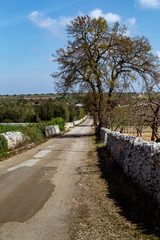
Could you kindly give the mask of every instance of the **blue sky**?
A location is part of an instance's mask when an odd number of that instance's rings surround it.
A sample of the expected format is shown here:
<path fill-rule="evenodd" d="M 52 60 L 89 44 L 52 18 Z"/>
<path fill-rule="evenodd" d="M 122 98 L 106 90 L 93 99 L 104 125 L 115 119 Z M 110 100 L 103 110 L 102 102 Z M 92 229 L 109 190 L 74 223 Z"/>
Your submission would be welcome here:
<path fill-rule="evenodd" d="M 66 24 L 70 22 L 75 16 L 86 14 L 92 17 L 96 17 L 103 16 L 110 24 L 118 20 L 122 25 L 126 24 L 128 28 L 128 33 L 130 36 L 143 35 L 147 37 L 152 47 L 152 52 L 160 57 L 160 30 L 159 26 L 160 22 L 160 0 L 67 0 L 26 0 L 0 0 L 0 94 L 54 93 L 53 79 L 50 75 L 57 69 L 57 64 L 52 62 L 52 54 L 58 49 L 65 46 L 67 41 L 65 29 Z"/>

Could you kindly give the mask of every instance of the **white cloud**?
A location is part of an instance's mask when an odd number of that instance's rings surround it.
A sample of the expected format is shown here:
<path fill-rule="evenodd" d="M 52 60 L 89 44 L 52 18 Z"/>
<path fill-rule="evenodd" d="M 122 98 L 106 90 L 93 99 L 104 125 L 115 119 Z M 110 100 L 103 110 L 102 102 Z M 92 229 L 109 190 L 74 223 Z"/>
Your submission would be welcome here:
<path fill-rule="evenodd" d="M 126 20 L 126 24 L 133 25 L 137 24 L 136 23 L 136 19 L 135 18 L 131 18 Z"/>
<path fill-rule="evenodd" d="M 46 16 L 42 13 L 37 11 L 33 11 L 28 17 L 28 20 L 40 28 L 42 28 L 50 31 L 55 35 L 59 35 L 60 28 L 64 27 L 68 24 L 70 23 L 73 18 L 69 17 L 61 17 L 57 19 L 54 19 Z"/>
<path fill-rule="evenodd" d="M 152 8 L 159 9 L 160 7 L 160 0 L 139 0 L 140 3 L 142 7 L 147 8 Z"/>
<path fill-rule="evenodd" d="M 60 17 L 58 21 L 61 27 L 62 26 L 67 26 L 65 25 L 70 24 L 73 19 L 72 17 Z"/>
<path fill-rule="evenodd" d="M 158 51 L 156 52 L 159 58 L 160 58 L 160 51 Z"/>
<path fill-rule="evenodd" d="M 98 9 L 91 11 L 89 15 L 91 16 L 89 17 L 96 18 L 97 18 L 101 16 L 102 18 L 103 12 L 102 14 L 102 10 Z"/>
<path fill-rule="evenodd" d="M 37 11 L 35 11 L 31 13 L 28 17 L 28 19 L 36 25 L 41 28 L 49 28 L 54 27 L 52 26 L 56 24 L 56 20 L 54 19 L 48 18 L 50 17 L 45 18 L 43 14 Z"/>
<path fill-rule="evenodd" d="M 107 21 L 112 23 L 118 21 L 118 22 L 121 21 L 121 17 L 119 15 L 111 13 L 112 12 L 104 14 L 101 9 L 96 9 L 92 11 L 89 13 L 89 15 L 90 17 L 95 18 L 102 17 L 106 19 Z"/>
<path fill-rule="evenodd" d="M 111 13 L 107 13 L 109 14 L 105 14 L 104 18 L 109 22 L 112 22 L 121 21 L 121 17 L 119 15 Z"/>
<path fill-rule="evenodd" d="M 132 17 L 134 18 L 130 18 L 124 21 L 124 23 L 127 27 L 127 31 L 125 35 L 130 36 L 138 31 L 137 30 L 136 18 Z"/>
<path fill-rule="evenodd" d="M 50 31 L 53 35 L 57 37 L 61 37 L 62 36 L 61 32 L 67 24 L 71 24 L 69 23 L 75 18 L 71 17 L 68 17 L 62 16 L 56 19 L 49 17 L 40 12 L 36 11 L 34 11 L 28 16 L 28 20 L 38 27 Z M 96 9 L 87 14 L 92 18 L 97 18 L 102 17 L 106 19 L 108 23 L 113 23 L 117 21 L 121 22 L 121 18 L 119 15 L 111 13 L 102 13 L 104 12 L 100 9 Z M 126 25 L 128 29 L 125 35 L 130 36 L 131 34 L 132 33 L 136 31 L 136 20 L 133 16 L 132 18 L 130 18 L 123 22 L 126 24 Z M 79 12 L 79 16 L 83 16 L 84 14 L 81 12 Z"/>

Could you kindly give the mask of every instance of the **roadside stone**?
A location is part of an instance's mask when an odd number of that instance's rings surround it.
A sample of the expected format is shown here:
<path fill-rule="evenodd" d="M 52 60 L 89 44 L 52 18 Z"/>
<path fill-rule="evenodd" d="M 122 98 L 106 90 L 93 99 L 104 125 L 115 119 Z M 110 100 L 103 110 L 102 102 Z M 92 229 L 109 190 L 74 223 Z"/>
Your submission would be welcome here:
<path fill-rule="evenodd" d="M 2 135 L 7 139 L 8 145 L 8 149 L 11 150 L 15 149 L 15 148 L 20 146 L 25 140 L 25 135 L 24 137 L 23 133 L 19 132 L 11 131 L 13 132 L 7 132 L 0 135 Z"/>
<path fill-rule="evenodd" d="M 48 125 L 50 126 L 46 126 L 46 137 L 51 137 L 56 135 L 60 133 L 60 131 L 58 125 Z"/>

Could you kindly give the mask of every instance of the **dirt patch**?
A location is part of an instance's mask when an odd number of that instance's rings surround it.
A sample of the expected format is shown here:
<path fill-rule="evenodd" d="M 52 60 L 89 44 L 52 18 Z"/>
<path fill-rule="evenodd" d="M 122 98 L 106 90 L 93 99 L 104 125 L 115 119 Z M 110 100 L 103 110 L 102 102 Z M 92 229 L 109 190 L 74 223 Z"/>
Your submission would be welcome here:
<path fill-rule="evenodd" d="M 142 133 L 142 139 L 145 141 L 151 141 L 151 137 L 152 133 L 150 132 L 146 132 L 148 133 Z M 137 134 L 133 132 L 128 134 L 128 135 L 132 136 L 136 136 L 137 138 Z"/>
<path fill-rule="evenodd" d="M 77 195 L 75 199 L 73 199 L 72 216 L 70 223 L 70 228 L 71 240 L 105 240 L 120 239 L 124 240 L 141 239 L 160 239 L 156 235 L 149 233 L 144 235 L 144 230 L 140 230 L 140 226 L 139 226 L 128 219 L 123 212 L 122 208 L 117 204 L 117 200 L 111 194 L 110 183 L 106 181 L 106 179 L 102 177 L 103 174 L 100 169 L 101 168 L 98 155 L 95 150 L 95 146 L 92 145 L 92 151 L 90 151 L 88 158 L 85 162 L 84 168 L 77 169 L 79 174 L 81 174 L 81 178 L 77 186 Z"/>
<path fill-rule="evenodd" d="M 151 141 L 152 131 L 150 127 L 146 126 L 144 126 L 142 132 L 142 139 L 146 141 Z M 131 136 L 136 136 L 137 138 L 137 131 L 135 127 L 133 126 L 129 127 L 124 127 L 123 132 L 125 134 L 127 134 Z M 117 131 L 120 131 L 120 129 L 117 129 Z M 160 132 L 160 127 L 159 129 L 159 134 Z"/>

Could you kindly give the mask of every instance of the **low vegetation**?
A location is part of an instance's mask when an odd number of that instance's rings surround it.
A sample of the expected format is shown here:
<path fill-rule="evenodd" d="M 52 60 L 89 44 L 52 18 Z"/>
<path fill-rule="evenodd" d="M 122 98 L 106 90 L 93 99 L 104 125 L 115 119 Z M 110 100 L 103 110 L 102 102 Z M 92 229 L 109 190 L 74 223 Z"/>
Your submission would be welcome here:
<path fill-rule="evenodd" d="M 0 135 L 0 159 L 1 161 L 4 157 L 8 157 L 9 156 L 8 151 L 8 144 L 6 138 L 2 135 Z"/>
<path fill-rule="evenodd" d="M 59 117 L 51 119 L 48 123 L 47 121 L 47 125 L 58 125 L 58 126 L 61 132 L 62 130 L 63 132 L 65 125 L 65 121 L 62 117 Z"/>
<path fill-rule="evenodd" d="M 28 139 L 28 143 L 29 142 L 39 143 L 45 141 L 46 137 L 45 130 L 45 126 L 47 125 L 43 124 L 28 124 L 30 125 L 26 126 L 23 132 L 28 138 L 25 139 Z"/>
<path fill-rule="evenodd" d="M 6 138 L 2 135 L 0 135 L 0 153 L 3 153 L 8 151 L 8 146 Z"/>
<path fill-rule="evenodd" d="M 18 126 L 4 125 L 0 125 L 0 133 L 3 133 L 11 131 L 22 131 L 26 128 L 23 126 Z"/>

